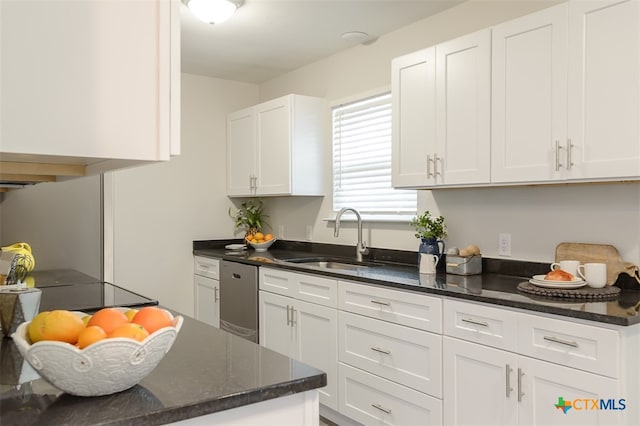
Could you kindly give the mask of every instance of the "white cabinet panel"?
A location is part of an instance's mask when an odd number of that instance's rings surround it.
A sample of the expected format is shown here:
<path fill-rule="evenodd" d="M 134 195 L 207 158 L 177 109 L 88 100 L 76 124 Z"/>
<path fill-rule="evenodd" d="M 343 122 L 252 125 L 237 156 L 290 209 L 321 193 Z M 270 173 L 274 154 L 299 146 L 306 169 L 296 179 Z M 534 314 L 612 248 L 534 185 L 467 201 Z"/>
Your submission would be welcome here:
<path fill-rule="evenodd" d="M 391 323 L 344 312 L 340 312 L 339 319 L 339 360 L 393 381 L 436 397 L 442 397 L 441 357 L 442 353 L 441 335 L 438 335 Z"/>
<path fill-rule="evenodd" d="M 336 308 L 338 303 L 337 290 L 337 280 L 315 275 L 298 273 L 265 267 L 261 267 L 259 271 L 259 285 L 261 290 L 268 291 L 325 306 Z"/>
<path fill-rule="evenodd" d="M 631 0 L 623 1 L 574 1 L 569 3 L 570 30 L 569 45 L 569 137 L 572 144 L 571 158 L 574 163 L 570 171 L 573 178 L 608 178 L 640 175 L 640 2 Z"/>
<path fill-rule="evenodd" d="M 259 340 L 261 345 L 280 353 L 288 356 L 295 357 L 296 351 L 296 331 L 291 325 L 291 314 L 290 309 L 294 301 L 291 298 L 274 294 L 268 292 L 260 291 L 259 294 Z"/>
<path fill-rule="evenodd" d="M 407 55 L 392 60 L 392 185 L 396 187 L 417 187 L 424 186 L 432 182 L 432 155 L 436 151 L 435 136 L 435 48 L 432 47 Z"/>
<path fill-rule="evenodd" d="M 434 164 L 435 182 L 445 184 L 485 184 L 490 182 L 490 141 L 491 57 L 491 31 L 487 29 L 436 45 L 436 146 Z"/>
<path fill-rule="evenodd" d="M 220 326 L 220 310 L 219 287 L 219 281 L 199 275 L 194 275 L 195 295 L 195 318 L 206 323 L 219 328 Z"/>
<path fill-rule="evenodd" d="M 227 167 L 227 195 L 246 195 L 254 193 L 255 189 L 253 183 L 257 173 L 256 159 L 253 154 L 257 149 L 257 138 L 255 124 L 255 108 L 251 107 L 228 115 L 227 120 L 227 164 L 234 167 Z"/>
<path fill-rule="evenodd" d="M 340 412 L 366 425 L 396 425 L 400 426 L 415 425 L 425 426 L 442 424 L 442 404 L 440 400 L 358 369 L 340 363 L 339 370 L 340 384 L 339 388 Z"/>
<path fill-rule="evenodd" d="M 564 151 L 567 135 L 567 100 L 566 77 L 568 10 L 566 3 L 495 26 L 492 32 L 492 154 L 491 177 L 492 183 L 540 181 L 559 179 L 566 165 Z M 556 140 L 559 145 L 556 153 Z"/>
<path fill-rule="evenodd" d="M 135 2 L 83 1 L 25 1 L 1 2 L 2 72 L 0 79 L 2 94 L 0 98 L 2 153 L 23 156 L 22 162 L 56 155 L 57 161 L 86 164 L 103 163 L 101 171 L 109 170 L 106 160 L 162 161 L 179 152 L 179 127 L 180 42 L 179 35 L 180 1 L 157 1 Z M 111 167 L 130 163 L 113 161 Z"/>

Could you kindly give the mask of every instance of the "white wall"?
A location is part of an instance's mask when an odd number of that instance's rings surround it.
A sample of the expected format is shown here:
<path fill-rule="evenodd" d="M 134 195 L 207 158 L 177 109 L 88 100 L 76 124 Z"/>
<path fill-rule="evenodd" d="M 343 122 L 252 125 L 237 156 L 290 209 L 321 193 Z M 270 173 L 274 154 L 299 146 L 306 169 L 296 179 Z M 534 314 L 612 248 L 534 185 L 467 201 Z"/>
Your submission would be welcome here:
<path fill-rule="evenodd" d="M 182 74 L 181 155 L 166 162 L 113 172 L 114 250 L 114 282 L 128 289 L 159 300 L 161 304 L 189 315 L 193 314 L 193 269 L 192 240 L 223 238 L 231 238 L 233 234 L 233 222 L 227 214 L 232 203 L 226 196 L 226 113 L 257 103 L 259 89 L 256 85 Z"/>
<path fill-rule="evenodd" d="M 473 243 L 480 246 L 485 256 L 498 257 L 498 232 L 512 233 L 512 258 L 539 261 L 553 261 L 556 244 L 564 241 L 606 243 L 617 247 L 625 260 L 638 263 L 640 259 L 639 243 L 640 239 L 640 186 L 636 184 L 610 184 L 606 185 L 591 185 L 423 191 L 419 192 L 419 211 L 427 209 L 446 217 L 449 231 L 448 244 L 461 247 Z M 392 58 L 544 8 L 559 1 L 471 1 L 391 33 L 368 46 L 357 46 L 260 85 L 261 102 L 290 92 L 328 98 L 329 103 L 390 85 L 390 62 Z M 285 224 L 284 238 L 304 241 L 306 225 L 313 225 L 313 241 L 354 245 L 356 240 L 355 226 L 342 231 L 339 238 L 334 238 L 332 224 L 321 220 L 332 215 L 330 175 L 324 184 L 327 195 L 324 199 L 276 198 L 267 200 L 272 225 L 276 231 L 279 224 Z M 365 238 L 371 246 L 410 250 L 416 250 L 418 243 L 407 224 L 365 223 Z M 330 167 L 331 152 L 330 141 L 326 141 L 325 162 Z"/>
<path fill-rule="evenodd" d="M 99 279 L 101 270 L 100 221 L 100 176 L 90 176 L 54 183 L 44 183 L 5 193 L 2 200 L 1 245 L 5 246 L 17 242 L 27 242 L 31 245 L 38 270 L 51 269 L 74 269 Z"/>

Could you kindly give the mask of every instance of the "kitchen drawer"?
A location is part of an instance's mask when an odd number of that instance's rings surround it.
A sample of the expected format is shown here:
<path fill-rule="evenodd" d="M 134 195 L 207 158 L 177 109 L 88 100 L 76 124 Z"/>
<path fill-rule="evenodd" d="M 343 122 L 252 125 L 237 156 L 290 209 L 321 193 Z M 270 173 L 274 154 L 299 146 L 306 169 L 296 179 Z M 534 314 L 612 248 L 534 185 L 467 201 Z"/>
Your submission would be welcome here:
<path fill-rule="evenodd" d="M 442 401 L 438 399 L 347 365 L 339 363 L 339 409 L 340 413 L 366 425 L 418 425 L 422 426 L 442 424 Z"/>
<path fill-rule="evenodd" d="M 338 293 L 339 309 L 371 317 L 436 333 L 442 333 L 442 303 L 440 298 L 430 296 L 418 293 L 349 282 L 339 281 Z"/>
<path fill-rule="evenodd" d="M 446 299 L 444 303 L 444 334 L 450 336 L 502 349 L 513 351 L 517 351 L 518 333 L 517 323 L 518 313 L 508 310 Z"/>
<path fill-rule="evenodd" d="M 211 278 L 219 280 L 220 260 L 216 259 L 204 257 L 196 256 L 194 258 L 194 274 Z"/>
<path fill-rule="evenodd" d="M 441 363 L 442 359 L 442 339 L 439 335 L 363 316 L 340 311 L 338 324 L 338 358 L 342 362 L 436 397 L 441 397 L 442 391 Z"/>
<path fill-rule="evenodd" d="M 518 352 L 531 357 L 614 378 L 620 377 L 620 337 L 617 331 L 568 321 L 525 314 L 520 314 L 518 322 Z"/>
<path fill-rule="evenodd" d="M 337 308 L 338 301 L 337 292 L 337 280 L 315 275 L 296 273 L 288 271 L 265 267 L 260 267 L 259 274 L 259 285 L 261 290 L 267 291 L 334 308 Z"/>

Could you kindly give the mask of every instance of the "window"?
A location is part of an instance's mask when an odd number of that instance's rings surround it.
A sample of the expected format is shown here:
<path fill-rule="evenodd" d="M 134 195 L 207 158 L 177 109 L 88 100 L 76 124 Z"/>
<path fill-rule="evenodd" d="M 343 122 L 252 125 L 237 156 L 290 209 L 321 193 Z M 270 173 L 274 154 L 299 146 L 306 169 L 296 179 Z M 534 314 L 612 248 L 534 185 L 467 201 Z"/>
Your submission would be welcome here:
<path fill-rule="evenodd" d="M 380 95 L 337 106 L 332 110 L 333 136 L 333 209 L 335 213 L 343 207 L 352 207 L 363 213 L 385 215 L 412 215 L 416 214 L 417 192 L 413 190 L 392 189 L 391 181 L 391 93 Z"/>

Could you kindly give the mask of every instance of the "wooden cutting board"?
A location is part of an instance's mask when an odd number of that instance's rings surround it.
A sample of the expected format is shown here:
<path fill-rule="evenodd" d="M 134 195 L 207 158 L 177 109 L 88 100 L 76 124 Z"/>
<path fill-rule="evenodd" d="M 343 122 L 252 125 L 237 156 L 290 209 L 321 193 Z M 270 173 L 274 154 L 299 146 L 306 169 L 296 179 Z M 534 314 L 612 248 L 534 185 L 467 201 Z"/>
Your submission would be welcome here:
<path fill-rule="evenodd" d="M 620 273 L 626 273 L 633 277 L 636 276 L 636 272 L 638 268 L 635 264 L 628 262 L 624 262 L 620 257 L 618 250 L 613 245 L 582 243 L 562 242 L 556 248 L 556 252 L 555 261 L 558 262 L 562 260 L 579 260 L 581 264 L 588 263 L 607 263 L 607 285 L 611 285 L 615 283 Z"/>

